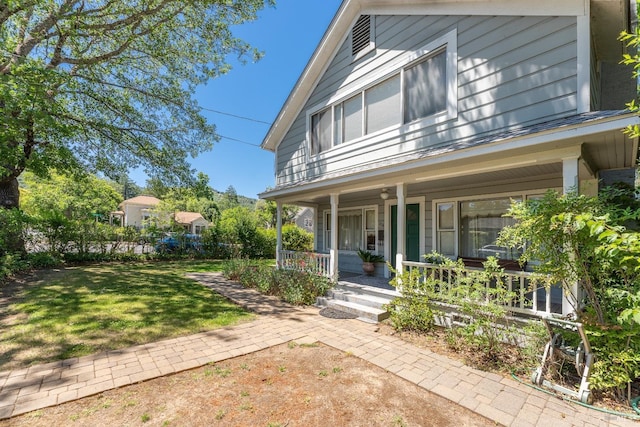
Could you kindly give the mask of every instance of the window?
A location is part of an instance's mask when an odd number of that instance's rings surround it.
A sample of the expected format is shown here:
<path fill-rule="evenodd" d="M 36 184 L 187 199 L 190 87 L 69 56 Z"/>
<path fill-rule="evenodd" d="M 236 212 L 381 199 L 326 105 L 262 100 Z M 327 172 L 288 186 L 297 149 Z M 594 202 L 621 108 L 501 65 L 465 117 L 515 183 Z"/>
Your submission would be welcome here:
<path fill-rule="evenodd" d="M 312 154 L 317 154 L 327 150 L 327 149 L 331 148 L 331 110 L 330 108 L 312 116 L 312 125 L 311 148 Z"/>
<path fill-rule="evenodd" d="M 338 250 L 347 251 L 355 251 L 366 247 L 366 250 L 376 251 L 377 221 L 377 208 L 372 207 L 370 208 L 361 208 L 340 210 L 338 214 Z M 331 242 L 331 213 L 327 211 L 325 214 L 325 248 L 330 250 Z"/>
<path fill-rule="evenodd" d="M 310 153 L 314 156 L 348 142 L 358 142 L 366 135 L 372 135 L 387 130 L 393 130 L 405 126 L 412 130 L 414 126 L 425 126 L 432 123 L 439 123 L 457 115 L 457 49 L 456 29 L 450 32 L 416 51 L 408 52 L 389 69 L 377 69 L 361 89 L 342 94 L 338 94 L 326 104 L 312 108 L 308 114 Z"/>
<path fill-rule="evenodd" d="M 404 123 L 408 123 L 434 114 L 446 109 L 446 51 L 442 51 L 412 66 L 405 69 L 404 76 Z"/>
<path fill-rule="evenodd" d="M 509 248 L 497 246 L 495 242 L 501 230 L 505 227 L 515 223 L 514 218 L 503 217 L 511 204 L 511 198 L 460 202 L 460 248 L 459 255 L 465 257 L 486 258 L 490 256 L 495 256 L 501 259 L 514 260 L 520 256 L 517 252 Z M 522 198 L 512 198 L 517 201 Z"/>
<path fill-rule="evenodd" d="M 400 75 L 397 75 L 365 91 L 366 121 L 366 133 L 370 134 L 375 132 L 400 123 L 400 110 L 398 107 L 400 104 Z"/>
<path fill-rule="evenodd" d="M 360 94 L 351 98 L 344 102 L 341 109 L 344 113 L 343 120 L 342 141 L 349 141 L 358 138 L 362 136 L 362 98 Z"/>
<path fill-rule="evenodd" d="M 351 49 L 354 60 L 358 59 L 373 49 L 375 45 L 373 28 L 373 17 L 369 15 L 361 15 L 355 23 L 351 33 Z"/>
<path fill-rule="evenodd" d="M 436 227 L 437 243 L 438 250 L 441 254 L 454 257 L 456 252 L 455 247 L 455 218 L 454 203 L 449 202 L 447 203 L 438 203 L 436 207 L 437 213 L 436 217 L 437 221 Z"/>
<path fill-rule="evenodd" d="M 469 258 L 485 258 L 492 256 L 505 260 L 514 260 L 519 258 L 520 252 L 512 248 L 508 248 L 496 245 L 496 241 L 502 229 L 513 224 L 515 220 L 509 217 L 504 217 L 513 200 L 518 201 L 524 200 L 525 196 L 521 194 L 510 196 L 504 196 L 482 199 L 434 202 L 434 246 L 438 252 L 453 258 L 457 256 Z M 530 195 L 526 198 L 531 198 L 536 196 Z"/>

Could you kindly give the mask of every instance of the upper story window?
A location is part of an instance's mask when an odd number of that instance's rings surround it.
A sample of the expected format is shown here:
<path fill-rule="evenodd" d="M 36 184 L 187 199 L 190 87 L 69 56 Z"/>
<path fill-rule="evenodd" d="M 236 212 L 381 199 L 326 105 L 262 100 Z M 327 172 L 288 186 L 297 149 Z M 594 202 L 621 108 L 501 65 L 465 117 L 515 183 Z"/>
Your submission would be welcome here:
<path fill-rule="evenodd" d="M 345 143 L 361 140 L 365 136 L 406 126 L 409 130 L 414 125 L 422 126 L 446 120 L 457 115 L 457 54 L 456 31 L 454 30 L 414 52 L 406 52 L 399 68 L 375 70 L 373 77 L 360 90 L 342 96 L 338 95 L 322 107 L 313 109 L 309 116 L 309 124 L 310 154 L 315 156 Z"/>
<path fill-rule="evenodd" d="M 413 121 L 436 113 L 445 110 L 446 106 L 446 51 L 443 50 L 409 67 L 404 70 L 404 122 L 408 123 Z"/>
<path fill-rule="evenodd" d="M 374 17 L 369 15 L 361 15 L 354 25 L 351 34 L 351 48 L 353 59 L 356 60 L 368 53 L 375 48 Z"/>

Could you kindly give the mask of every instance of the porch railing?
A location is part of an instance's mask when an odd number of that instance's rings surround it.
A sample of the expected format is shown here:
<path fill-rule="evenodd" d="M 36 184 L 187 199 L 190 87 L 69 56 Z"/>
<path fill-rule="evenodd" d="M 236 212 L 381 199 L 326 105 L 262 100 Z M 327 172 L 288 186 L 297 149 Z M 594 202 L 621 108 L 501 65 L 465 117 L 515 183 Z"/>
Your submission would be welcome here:
<path fill-rule="evenodd" d="M 311 252 L 303 252 L 283 250 L 280 253 L 280 258 L 278 261 L 279 268 L 310 272 L 316 274 L 331 278 L 330 263 L 330 254 L 326 254 Z"/>
<path fill-rule="evenodd" d="M 561 303 L 553 303 L 552 298 L 550 278 L 523 271 L 505 271 L 493 275 L 489 280 L 485 280 L 484 284 L 487 288 L 501 286 L 515 297 L 505 303 L 511 312 L 540 316 L 562 312 Z M 439 299 L 437 295 L 442 295 L 442 300 L 446 300 L 450 297 L 454 297 L 459 290 L 460 279 L 466 278 L 470 271 L 482 271 L 482 268 L 468 267 L 462 269 L 436 264 L 404 261 L 403 268 L 414 274 L 418 274 L 419 280 L 436 280 L 437 285 L 435 300 Z M 487 299 L 490 292 L 486 292 Z"/>

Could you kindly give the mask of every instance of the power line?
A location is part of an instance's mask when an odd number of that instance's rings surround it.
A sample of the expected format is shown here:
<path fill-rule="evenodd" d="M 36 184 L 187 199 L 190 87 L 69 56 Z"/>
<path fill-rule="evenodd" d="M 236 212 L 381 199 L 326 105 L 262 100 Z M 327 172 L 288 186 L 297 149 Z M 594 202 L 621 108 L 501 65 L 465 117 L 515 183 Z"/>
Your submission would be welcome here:
<path fill-rule="evenodd" d="M 232 141 L 241 143 L 255 147 L 260 147 L 260 144 L 256 144 L 241 140 L 234 138 L 233 138 L 218 134 L 219 137 L 223 139 L 226 139 Z"/>
<path fill-rule="evenodd" d="M 203 110 L 211 112 L 236 118 L 249 121 L 267 125 L 271 125 L 271 123 L 269 122 L 264 121 L 244 116 L 234 114 L 220 111 L 203 107 L 199 107 Z"/>

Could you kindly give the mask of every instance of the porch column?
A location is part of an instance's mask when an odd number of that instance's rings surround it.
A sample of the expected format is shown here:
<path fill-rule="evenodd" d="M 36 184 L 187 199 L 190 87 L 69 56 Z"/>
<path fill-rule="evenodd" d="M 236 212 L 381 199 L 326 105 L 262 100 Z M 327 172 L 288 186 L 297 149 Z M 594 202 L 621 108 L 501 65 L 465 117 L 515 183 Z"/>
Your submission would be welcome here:
<path fill-rule="evenodd" d="M 276 249 L 276 262 L 277 268 L 280 268 L 282 259 L 281 257 L 282 251 L 282 202 L 276 200 L 276 228 L 277 232 Z"/>
<path fill-rule="evenodd" d="M 330 226 L 331 232 L 330 257 L 330 272 L 333 280 L 337 280 L 339 271 L 338 270 L 338 213 L 339 195 L 335 193 L 330 195 L 331 211 L 331 222 Z"/>
<path fill-rule="evenodd" d="M 406 245 L 406 197 L 407 187 L 405 183 L 398 183 L 396 188 L 397 200 L 397 211 L 396 242 L 397 252 L 395 255 L 395 267 L 397 272 L 401 275 L 402 269 L 402 263 L 405 257 Z"/>
<path fill-rule="evenodd" d="M 579 188 L 578 172 L 579 170 L 579 157 L 563 159 L 562 163 L 563 169 L 563 194 L 567 194 L 571 192 L 578 192 Z M 578 309 L 579 293 L 580 292 L 578 282 L 571 284 L 570 289 L 563 289 L 562 312 L 563 315 L 567 315 L 573 313 Z"/>

